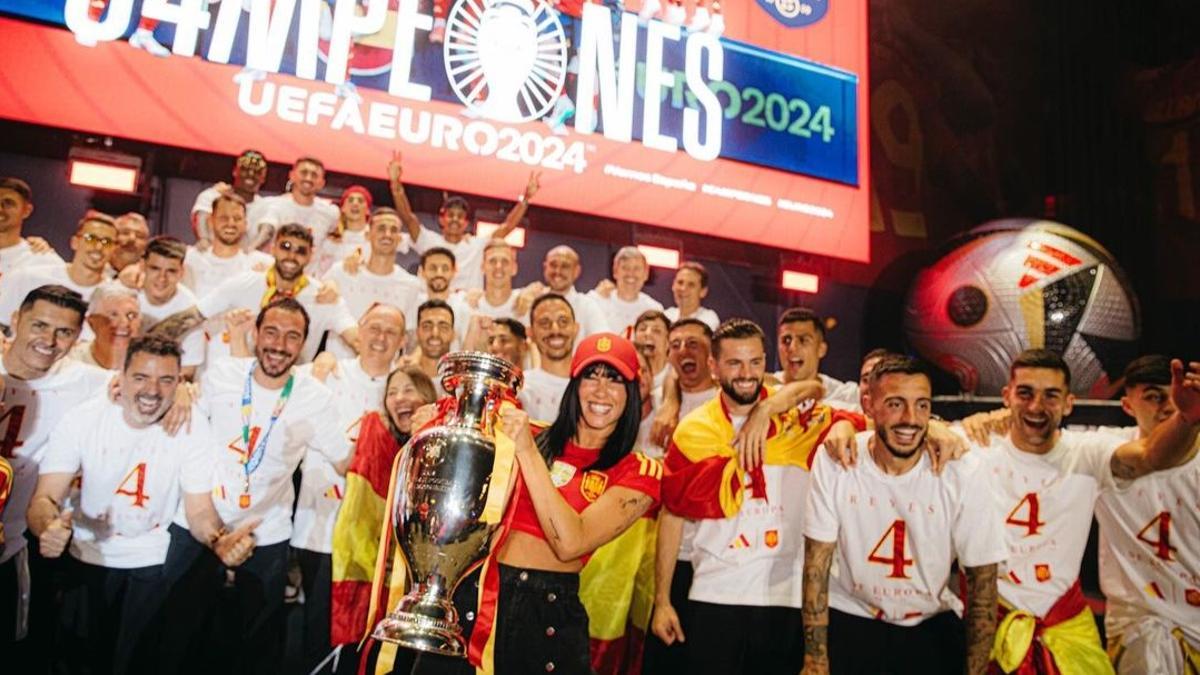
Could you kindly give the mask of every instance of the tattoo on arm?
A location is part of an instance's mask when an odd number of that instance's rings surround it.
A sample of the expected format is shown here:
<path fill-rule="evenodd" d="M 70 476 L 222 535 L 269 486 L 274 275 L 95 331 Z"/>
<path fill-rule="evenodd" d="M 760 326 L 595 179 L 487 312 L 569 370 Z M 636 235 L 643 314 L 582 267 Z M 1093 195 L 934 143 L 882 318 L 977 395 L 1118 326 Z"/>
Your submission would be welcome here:
<path fill-rule="evenodd" d="M 821 542 L 805 537 L 805 559 L 803 573 L 803 602 L 802 615 L 803 619 L 806 661 L 827 662 L 828 656 L 828 648 L 827 644 L 829 616 L 828 611 L 828 599 L 829 577 L 833 554 L 836 549 L 836 542 Z"/>
<path fill-rule="evenodd" d="M 196 307 L 191 308 L 172 314 L 153 326 L 148 332 L 148 334 L 175 340 L 181 337 L 202 323 L 206 319 Z"/>
<path fill-rule="evenodd" d="M 994 640 L 997 623 L 997 613 L 996 608 L 998 600 L 997 582 L 998 566 L 994 564 L 978 567 L 964 567 L 967 584 L 967 606 L 964 611 L 964 620 L 967 644 L 967 655 L 966 672 L 970 675 L 979 675 L 986 673 Z"/>
<path fill-rule="evenodd" d="M 1126 480 L 1131 480 L 1138 477 L 1138 472 L 1136 467 L 1121 458 L 1118 453 L 1114 453 L 1110 461 L 1110 468 L 1114 476 L 1119 479 Z"/>

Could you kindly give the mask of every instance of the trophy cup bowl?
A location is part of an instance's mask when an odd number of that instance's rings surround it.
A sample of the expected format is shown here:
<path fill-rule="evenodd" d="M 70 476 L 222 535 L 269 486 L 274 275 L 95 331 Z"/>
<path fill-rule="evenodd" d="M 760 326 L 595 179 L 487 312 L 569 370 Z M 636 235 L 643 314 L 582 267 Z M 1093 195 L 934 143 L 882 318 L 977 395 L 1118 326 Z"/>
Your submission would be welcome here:
<path fill-rule="evenodd" d="M 503 359 L 481 352 L 457 352 L 445 355 L 438 365 L 443 388 L 456 399 L 457 406 L 448 412 L 441 424 L 421 431 L 408 441 L 397 465 L 392 510 L 393 533 L 406 563 L 410 590 L 375 628 L 373 638 L 417 650 L 465 658 L 465 642 L 451 598 L 457 585 L 485 559 L 497 524 L 487 524 L 481 518 L 488 496 L 495 454 L 494 428 L 504 395 L 517 393 L 523 381 L 520 369 Z"/>

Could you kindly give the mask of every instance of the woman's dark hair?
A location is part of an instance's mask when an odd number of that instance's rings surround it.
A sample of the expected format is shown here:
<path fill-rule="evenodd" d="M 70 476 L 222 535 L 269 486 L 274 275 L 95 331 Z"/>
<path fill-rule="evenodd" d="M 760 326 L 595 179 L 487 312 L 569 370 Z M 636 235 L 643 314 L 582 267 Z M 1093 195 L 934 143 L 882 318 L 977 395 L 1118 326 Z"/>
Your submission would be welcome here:
<path fill-rule="evenodd" d="M 536 436 L 536 445 L 549 466 L 558 457 L 562 455 L 565 445 L 574 438 L 582 413 L 579 397 L 580 382 L 598 372 L 622 382 L 626 392 L 626 403 L 616 427 L 606 441 L 596 461 L 583 470 L 605 470 L 612 467 L 632 451 L 637 439 L 641 418 L 641 405 L 640 394 L 636 381 L 626 380 L 612 367 L 604 363 L 593 363 L 570 380 L 562 396 L 558 415 L 551 425 Z"/>

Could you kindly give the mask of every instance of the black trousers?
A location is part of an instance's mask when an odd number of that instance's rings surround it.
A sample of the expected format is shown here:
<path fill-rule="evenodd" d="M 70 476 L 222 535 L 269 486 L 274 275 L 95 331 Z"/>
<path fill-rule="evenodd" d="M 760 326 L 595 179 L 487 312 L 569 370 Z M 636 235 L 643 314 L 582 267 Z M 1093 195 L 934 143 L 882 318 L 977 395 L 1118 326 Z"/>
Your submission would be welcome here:
<path fill-rule="evenodd" d="M 251 674 L 279 672 L 282 662 L 283 601 L 286 578 L 288 542 L 256 547 L 253 554 L 243 565 L 233 569 L 235 580 L 231 587 L 226 588 L 226 569 L 212 551 L 195 540 L 187 529 L 171 524 L 171 542 L 162 573 L 169 590 L 161 612 L 163 631 L 158 658 L 160 673 L 240 673 Z"/>
<path fill-rule="evenodd" d="M 300 666 L 297 671 L 300 675 L 307 675 L 328 656 L 332 649 L 330 641 L 331 584 L 332 555 L 299 548 L 292 548 L 301 569 L 304 602 L 302 606 L 302 640 L 299 658 Z"/>
<path fill-rule="evenodd" d="M 22 674 L 41 675 L 50 671 L 53 640 L 58 623 L 58 609 L 61 602 L 61 579 L 64 561 L 68 554 L 64 553 L 62 557 L 53 559 L 42 557 L 38 551 L 38 539 L 26 531 L 26 551 L 30 585 L 29 592 L 28 632 L 22 640 L 16 641 L 17 613 L 19 603 L 18 564 L 21 553 L 0 564 L 0 654 L 11 655 L 11 661 L 22 664 Z"/>
<path fill-rule="evenodd" d="M 831 673 L 853 675 L 933 675 L 962 673 L 965 663 L 965 639 L 962 621 L 953 612 L 944 612 L 928 619 L 916 626 L 906 627 L 844 613 L 831 608 L 828 643 Z"/>
<path fill-rule="evenodd" d="M 68 557 L 63 564 L 62 603 L 53 657 L 56 672 L 84 674 L 155 673 L 153 658 L 156 647 L 156 614 L 161 604 L 164 589 L 161 565 L 124 569 L 109 568 L 93 565 Z"/>
<path fill-rule="evenodd" d="M 685 631 L 687 654 L 688 672 L 693 674 L 734 675 L 740 674 L 753 675 L 796 675 L 803 665 L 803 638 L 801 612 L 799 608 L 720 605 L 693 601 L 691 607 L 691 628 Z"/>
<path fill-rule="evenodd" d="M 693 576 L 693 567 L 689 561 L 677 561 L 675 567 L 670 590 L 670 601 L 679 618 L 686 642 L 682 643 L 677 642 L 669 646 L 651 632 L 646 636 L 643 660 L 643 675 L 688 675 L 687 650 L 691 637 L 691 603 L 688 598 Z"/>

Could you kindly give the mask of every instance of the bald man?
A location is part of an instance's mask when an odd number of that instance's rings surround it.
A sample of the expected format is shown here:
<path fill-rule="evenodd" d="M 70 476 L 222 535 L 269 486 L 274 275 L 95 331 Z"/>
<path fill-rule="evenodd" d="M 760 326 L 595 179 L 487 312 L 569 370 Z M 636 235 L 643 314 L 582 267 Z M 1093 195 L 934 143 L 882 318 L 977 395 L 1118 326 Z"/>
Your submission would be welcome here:
<path fill-rule="evenodd" d="M 578 327 L 577 341 L 591 334 L 612 330 L 604 314 L 593 299 L 577 291 L 575 284 L 582 270 L 579 254 L 567 245 L 559 245 L 547 252 L 543 265 L 544 291 L 563 296 L 572 307 Z"/>
<path fill-rule="evenodd" d="M 312 671 L 330 651 L 330 606 L 333 530 L 345 490 L 345 467 L 336 466 L 319 453 L 310 453 L 304 460 L 301 485 L 294 518 L 291 545 L 301 568 L 304 605 L 303 673 Z M 327 352 L 311 365 L 300 368 L 325 382 L 336 403 L 334 423 L 342 430 L 351 446 L 355 443 L 361 418 L 369 412 L 380 408 L 388 376 L 405 341 L 405 316 L 396 306 L 378 303 L 364 313 L 358 324 L 360 352 L 358 357 L 339 360 L 331 372 L 327 369 L 333 356 Z"/>

